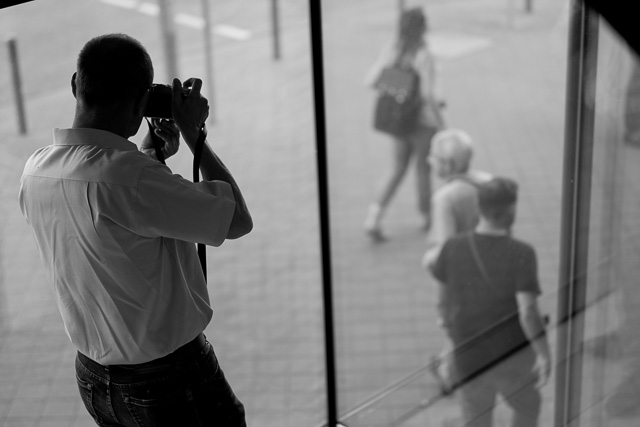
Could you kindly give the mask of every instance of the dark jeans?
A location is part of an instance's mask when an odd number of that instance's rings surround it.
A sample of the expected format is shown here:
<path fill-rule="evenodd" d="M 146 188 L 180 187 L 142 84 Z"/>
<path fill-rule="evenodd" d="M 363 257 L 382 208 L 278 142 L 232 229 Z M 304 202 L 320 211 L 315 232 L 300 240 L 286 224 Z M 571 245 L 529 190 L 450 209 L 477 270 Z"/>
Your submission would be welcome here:
<path fill-rule="evenodd" d="M 167 356 L 144 364 L 102 366 L 78 352 L 76 359 L 76 373 L 80 394 L 87 410 L 99 426 L 201 426 L 246 427 L 244 407 L 234 394 L 219 365 L 212 346 L 202 336 Z"/>

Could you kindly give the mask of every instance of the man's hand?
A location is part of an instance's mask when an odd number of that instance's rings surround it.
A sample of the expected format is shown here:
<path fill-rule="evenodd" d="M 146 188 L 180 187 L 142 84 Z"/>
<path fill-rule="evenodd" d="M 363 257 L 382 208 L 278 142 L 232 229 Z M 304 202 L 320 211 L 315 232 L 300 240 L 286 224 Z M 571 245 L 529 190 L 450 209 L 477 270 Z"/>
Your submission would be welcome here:
<path fill-rule="evenodd" d="M 182 134 L 185 141 L 192 150 L 198 138 L 200 130 L 208 117 L 209 113 L 209 107 L 207 99 L 201 95 L 202 80 L 195 78 L 190 78 L 182 83 L 177 78 L 173 78 L 172 114 L 177 126 Z M 183 88 L 190 89 L 187 95 L 183 97 Z"/>
<path fill-rule="evenodd" d="M 177 125 L 171 120 L 153 118 L 151 122 L 154 128 L 154 132 L 164 143 L 161 149 L 164 158 L 167 159 L 173 155 L 176 154 L 179 148 L 179 138 L 180 134 Z M 147 155 L 157 160 L 156 158 L 155 149 L 152 137 L 150 133 L 147 133 L 141 144 L 140 150 Z"/>

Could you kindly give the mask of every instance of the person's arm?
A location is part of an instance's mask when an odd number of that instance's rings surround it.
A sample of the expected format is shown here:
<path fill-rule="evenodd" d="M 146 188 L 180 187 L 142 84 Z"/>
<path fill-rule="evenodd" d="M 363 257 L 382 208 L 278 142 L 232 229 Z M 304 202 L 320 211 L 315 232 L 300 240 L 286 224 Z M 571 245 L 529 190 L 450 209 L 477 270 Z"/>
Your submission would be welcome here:
<path fill-rule="evenodd" d="M 422 265 L 425 269 L 430 270 L 438 257 L 443 246 L 446 241 L 455 234 L 456 229 L 454 216 L 451 210 L 450 204 L 443 193 L 436 193 L 433 198 L 432 203 L 432 209 L 431 230 L 429 234 L 427 243 L 428 247 L 422 259 Z"/>
<path fill-rule="evenodd" d="M 414 66 L 420 77 L 420 88 L 423 99 L 431 101 L 436 101 L 436 90 L 435 59 L 425 44 L 417 53 L 414 60 Z"/>
<path fill-rule="evenodd" d="M 516 295 L 520 323 L 524 331 L 525 335 L 531 344 L 537 356 L 536 366 L 539 376 L 539 386 L 545 385 L 551 373 L 551 357 L 543 319 L 539 312 L 537 301 L 537 294 L 530 292 L 517 292 Z"/>
<path fill-rule="evenodd" d="M 449 306 L 448 294 L 447 289 L 445 284 L 436 279 L 435 280 L 436 302 L 436 312 L 438 316 L 437 322 L 439 326 L 445 329 L 449 327 L 449 321 L 447 309 Z"/>
<path fill-rule="evenodd" d="M 199 93 L 203 82 L 199 79 L 188 79 L 182 85 L 178 79 L 173 79 L 173 87 L 172 108 L 174 120 L 190 150 L 194 153 L 196 144 L 200 135 L 200 131 L 208 116 L 209 109 L 208 101 Z M 217 180 L 227 182 L 231 187 L 235 200 L 235 209 L 227 237 L 229 239 L 236 239 L 250 232 L 253 227 L 253 222 L 241 191 L 231 173 L 205 140 L 200 161 L 200 169 L 204 179 L 210 181 Z M 182 86 L 191 89 L 190 93 L 182 99 L 181 90 Z"/>
<path fill-rule="evenodd" d="M 436 102 L 436 106 L 440 109 L 446 107 L 446 102 L 443 97 L 442 90 L 442 86 L 440 78 L 441 72 L 441 68 L 440 64 L 435 57 L 432 52 L 429 52 L 430 63 L 430 67 L 431 71 L 430 75 L 433 97 Z"/>
<path fill-rule="evenodd" d="M 436 311 L 438 317 L 437 321 L 439 326 L 443 328 L 448 328 L 450 323 L 448 307 L 450 307 L 449 294 L 449 290 L 446 285 L 447 277 L 447 263 L 448 253 L 447 246 L 443 244 L 441 249 L 431 265 L 430 269 L 434 280 Z"/>
<path fill-rule="evenodd" d="M 228 239 L 235 239 L 249 233 L 253 227 L 253 221 L 243 196 L 240 189 L 232 175 L 219 157 L 215 153 L 210 146 L 207 141 L 205 141 L 200 162 L 200 169 L 205 180 L 212 181 L 216 180 L 227 182 L 231 187 L 235 200 L 235 208 L 233 218 L 229 228 Z M 192 145 L 188 144 L 190 149 L 193 151 Z"/>
<path fill-rule="evenodd" d="M 388 43 L 384 45 L 379 53 L 377 58 L 373 65 L 369 69 L 366 74 L 364 80 L 365 85 L 371 88 L 375 88 L 375 84 L 376 84 L 382 71 L 390 62 L 393 51 L 393 47 L 392 42 L 388 42 Z"/>

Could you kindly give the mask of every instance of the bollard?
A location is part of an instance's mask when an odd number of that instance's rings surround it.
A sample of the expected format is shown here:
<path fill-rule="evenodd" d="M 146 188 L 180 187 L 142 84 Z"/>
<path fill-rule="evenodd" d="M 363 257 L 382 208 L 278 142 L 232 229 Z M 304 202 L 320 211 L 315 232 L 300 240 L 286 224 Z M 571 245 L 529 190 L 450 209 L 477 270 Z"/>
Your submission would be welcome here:
<path fill-rule="evenodd" d="M 22 91 L 22 85 L 18 59 L 17 44 L 15 38 L 11 37 L 7 42 L 9 54 L 10 64 L 12 70 L 12 74 L 14 93 L 15 100 L 18 119 L 19 133 L 24 136 L 27 132 L 27 130 L 24 103 Z"/>
<path fill-rule="evenodd" d="M 209 115 L 209 119 L 210 123 L 215 123 L 216 119 L 216 112 L 214 98 L 214 87 L 213 64 L 213 46 L 211 42 L 212 32 L 212 28 L 210 16 L 209 0 L 201 0 L 202 12 L 205 24 L 204 29 L 205 68 L 205 72 L 207 87 L 207 94 L 210 108 Z"/>
<path fill-rule="evenodd" d="M 279 18 L 278 5 L 277 0 L 272 0 L 272 9 L 271 7 L 272 15 L 272 20 L 273 42 L 273 56 L 275 60 L 280 60 L 280 47 Z"/>
<path fill-rule="evenodd" d="M 159 0 L 158 2 L 160 19 L 161 31 L 165 55 L 165 61 L 169 82 L 178 77 L 178 67 L 175 30 L 173 25 L 172 0 Z"/>
<path fill-rule="evenodd" d="M 533 0 L 525 0 L 525 11 L 528 13 L 532 13 L 533 9 Z"/>

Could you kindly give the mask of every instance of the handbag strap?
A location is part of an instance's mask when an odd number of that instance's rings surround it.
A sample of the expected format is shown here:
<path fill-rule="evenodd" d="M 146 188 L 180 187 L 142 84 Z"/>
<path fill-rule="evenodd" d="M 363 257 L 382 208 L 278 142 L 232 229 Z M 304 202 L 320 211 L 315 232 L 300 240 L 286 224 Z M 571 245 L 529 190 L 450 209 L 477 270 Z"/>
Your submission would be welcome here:
<path fill-rule="evenodd" d="M 468 239 L 470 246 L 472 255 L 484 281 L 487 283 L 488 287 L 494 291 L 493 287 L 492 282 L 486 270 L 485 266 L 480 257 L 479 252 L 476 245 L 473 233 L 468 233 Z"/>

